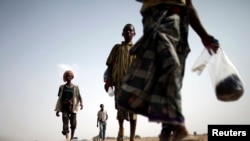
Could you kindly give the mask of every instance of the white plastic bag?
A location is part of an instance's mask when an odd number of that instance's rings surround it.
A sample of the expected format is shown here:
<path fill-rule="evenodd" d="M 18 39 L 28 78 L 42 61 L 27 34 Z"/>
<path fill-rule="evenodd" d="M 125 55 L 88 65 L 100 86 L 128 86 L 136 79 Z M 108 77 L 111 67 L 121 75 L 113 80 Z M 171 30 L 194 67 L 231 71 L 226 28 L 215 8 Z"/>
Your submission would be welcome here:
<path fill-rule="evenodd" d="M 114 96 L 114 92 L 112 87 L 111 86 L 108 88 L 108 92 L 109 96 L 112 96 L 110 97 Z"/>
<path fill-rule="evenodd" d="M 208 67 L 208 71 L 213 85 L 214 86 L 217 99 L 223 101 L 235 101 L 237 100 L 243 95 L 244 91 L 243 83 L 242 79 L 239 74 L 237 70 L 225 53 L 220 47 L 215 55 L 214 53 L 211 60 L 210 60 Z"/>
<path fill-rule="evenodd" d="M 200 55 L 196 60 L 192 67 L 192 71 L 195 72 L 197 72 L 198 75 L 200 75 L 208 64 L 212 56 L 212 55 L 209 54 L 206 48 L 204 48 L 201 53 Z"/>

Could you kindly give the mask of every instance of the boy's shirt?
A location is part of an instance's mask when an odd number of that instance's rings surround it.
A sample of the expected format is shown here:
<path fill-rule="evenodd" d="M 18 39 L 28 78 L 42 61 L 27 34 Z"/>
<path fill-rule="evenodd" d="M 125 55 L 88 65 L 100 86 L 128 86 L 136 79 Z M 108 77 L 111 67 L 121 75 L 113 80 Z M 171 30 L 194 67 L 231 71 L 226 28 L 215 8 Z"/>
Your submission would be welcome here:
<path fill-rule="evenodd" d="M 76 85 L 73 85 L 73 89 L 74 88 L 72 99 L 73 99 L 72 103 L 73 101 L 73 111 L 71 112 L 76 113 L 78 112 L 79 104 L 80 100 L 82 99 L 81 96 L 79 89 L 80 88 Z M 61 85 L 60 84 L 58 95 L 58 99 L 56 103 L 55 111 L 62 112 L 62 97 L 64 90 L 63 90 L 65 86 L 65 84 Z"/>
<path fill-rule="evenodd" d="M 65 85 L 63 89 L 63 90 L 62 94 L 63 92 L 62 97 L 62 101 L 69 100 L 71 100 L 73 96 L 74 92 L 74 87 L 70 88 L 69 88 Z"/>
<path fill-rule="evenodd" d="M 103 110 L 99 110 L 97 115 L 98 117 L 98 121 L 100 121 L 105 122 L 107 119 L 107 111 L 105 110 L 101 111 Z"/>
<path fill-rule="evenodd" d="M 112 82 L 114 83 L 118 83 L 122 81 L 123 77 L 126 73 L 128 69 L 135 57 L 136 56 L 132 56 L 129 54 L 129 50 L 133 47 L 133 43 L 132 42 L 128 43 L 123 42 L 120 44 L 116 44 L 112 49 L 107 59 L 106 64 L 109 68 L 110 66 L 113 68 L 112 71 Z"/>

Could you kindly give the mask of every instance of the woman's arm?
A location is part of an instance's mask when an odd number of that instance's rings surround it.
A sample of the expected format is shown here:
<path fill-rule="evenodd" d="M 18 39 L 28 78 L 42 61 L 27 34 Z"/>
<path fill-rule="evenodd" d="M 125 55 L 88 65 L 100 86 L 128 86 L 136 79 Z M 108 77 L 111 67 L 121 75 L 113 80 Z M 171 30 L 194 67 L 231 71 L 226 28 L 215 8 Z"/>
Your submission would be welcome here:
<path fill-rule="evenodd" d="M 216 54 L 216 52 L 219 46 L 219 44 L 215 42 L 215 38 L 211 35 L 208 34 L 206 30 L 203 26 L 200 20 L 197 12 L 195 8 L 192 3 L 192 0 L 188 0 L 187 1 L 186 0 L 188 9 L 189 17 L 189 23 L 192 28 L 198 35 L 201 39 L 204 46 L 208 49 L 208 50 L 210 54 L 212 49 Z"/>

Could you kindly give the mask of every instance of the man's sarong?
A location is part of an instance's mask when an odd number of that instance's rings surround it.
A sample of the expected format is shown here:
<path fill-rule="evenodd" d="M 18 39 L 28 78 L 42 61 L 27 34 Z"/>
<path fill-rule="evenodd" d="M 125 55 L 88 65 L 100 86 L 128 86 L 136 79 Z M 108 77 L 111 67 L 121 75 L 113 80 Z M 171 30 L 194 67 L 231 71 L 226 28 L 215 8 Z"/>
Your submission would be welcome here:
<path fill-rule="evenodd" d="M 160 4 L 147 9 L 142 13 L 143 19 L 144 33 L 141 38 L 130 51 L 131 54 L 135 54 L 136 58 L 132 64 L 128 72 L 125 76 L 121 88 L 121 94 L 118 99 L 118 105 L 125 109 L 148 117 L 150 121 L 154 121 L 175 124 L 182 124 L 184 121 L 184 117 L 182 113 L 181 102 L 181 95 L 180 93 L 182 85 L 182 81 L 184 74 L 185 60 L 190 50 L 188 44 L 188 20 L 187 11 L 185 6 L 175 6 L 167 4 Z"/>

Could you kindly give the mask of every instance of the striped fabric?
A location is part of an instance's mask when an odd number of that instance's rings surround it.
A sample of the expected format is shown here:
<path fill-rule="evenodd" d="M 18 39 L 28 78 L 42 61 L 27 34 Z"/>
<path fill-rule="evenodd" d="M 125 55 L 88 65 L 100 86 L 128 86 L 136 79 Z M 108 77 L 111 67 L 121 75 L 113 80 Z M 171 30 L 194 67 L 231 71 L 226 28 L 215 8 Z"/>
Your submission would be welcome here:
<path fill-rule="evenodd" d="M 185 59 L 190 51 L 187 40 L 188 30 L 188 20 L 186 7 L 175 6 L 166 4 L 160 4 L 146 9 L 142 14 L 143 18 L 144 34 L 129 52 L 137 56 L 123 79 L 120 96 L 118 98 L 118 102 L 119 106 L 125 109 L 148 117 L 150 121 L 154 121 L 175 124 L 184 124 L 184 117 L 182 113 L 181 102 L 181 94 L 182 80 L 184 75 Z"/>
<path fill-rule="evenodd" d="M 120 93 L 120 89 L 122 81 L 123 78 L 131 64 L 134 59 L 136 58 L 135 55 L 130 55 L 129 52 L 133 47 L 133 43 L 132 42 L 128 43 L 125 43 L 124 41 L 120 43 L 122 44 L 116 44 L 112 49 L 107 59 L 106 64 L 108 66 L 113 69 L 111 70 L 112 71 L 107 73 L 110 75 L 112 75 L 112 82 L 115 87 L 115 92 L 114 90 L 115 96 L 115 107 L 118 111 L 117 112 L 117 119 L 126 119 L 128 120 L 133 119 L 133 120 L 137 119 L 137 115 L 133 113 L 131 113 L 126 110 L 120 108 L 117 103 L 117 98 L 119 97 Z"/>

